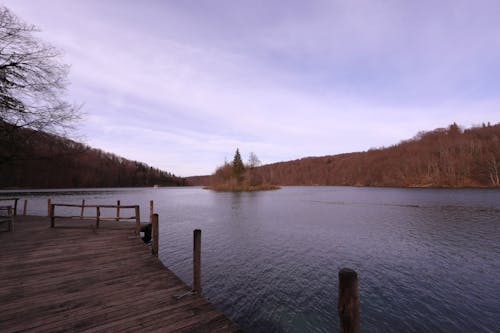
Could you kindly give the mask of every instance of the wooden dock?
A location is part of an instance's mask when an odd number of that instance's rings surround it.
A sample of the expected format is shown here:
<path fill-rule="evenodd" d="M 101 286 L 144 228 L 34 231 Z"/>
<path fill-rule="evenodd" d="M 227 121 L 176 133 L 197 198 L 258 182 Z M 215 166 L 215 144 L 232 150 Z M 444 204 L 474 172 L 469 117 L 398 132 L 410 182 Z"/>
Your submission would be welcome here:
<path fill-rule="evenodd" d="M 39 332 L 135 332 L 240 332 L 239 328 L 219 311 L 202 296 L 190 295 L 178 299 L 174 297 L 191 289 L 160 262 L 157 257 L 151 255 L 151 249 L 134 236 L 135 223 L 105 221 L 101 222 L 99 229 L 95 229 L 93 221 L 72 220 L 58 220 L 55 228 L 50 228 L 50 219 L 42 217 L 18 216 L 14 224 L 14 232 L 0 232 L 0 332 L 32 331 Z"/>

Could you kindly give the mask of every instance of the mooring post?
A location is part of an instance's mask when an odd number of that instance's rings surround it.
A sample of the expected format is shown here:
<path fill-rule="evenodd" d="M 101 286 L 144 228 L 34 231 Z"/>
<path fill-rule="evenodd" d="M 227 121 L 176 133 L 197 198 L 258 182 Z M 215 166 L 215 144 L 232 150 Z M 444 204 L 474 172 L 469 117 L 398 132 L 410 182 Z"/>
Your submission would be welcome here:
<path fill-rule="evenodd" d="M 201 294 L 201 230 L 196 228 L 193 232 L 193 283 L 192 290 L 194 293 Z"/>
<path fill-rule="evenodd" d="M 27 214 L 27 201 L 25 198 L 23 208 L 23 215 L 26 216 Z"/>
<path fill-rule="evenodd" d="M 96 229 L 100 228 L 99 227 L 100 219 L 100 207 L 98 206 L 96 206 Z"/>
<path fill-rule="evenodd" d="M 52 216 L 51 215 L 51 200 L 49 197 L 48 202 L 48 207 L 47 205 L 48 209 L 48 217 Z"/>
<path fill-rule="evenodd" d="M 85 199 L 82 199 L 81 209 L 80 218 L 81 219 L 83 219 L 84 213 Z"/>
<path fill-rule="evenodd" d="M 152 217 L 154 213 L 154 204 L 153 200 L 150 200 L 150 223 L 152 223 Z"/>
<path fill-rule="evenodd" d="M 340 326 L 340 333 L 360 333 L 359 312 L 359 304 L 358 281 L 357 273 L 353 270 L 349 268 L 342 268 L 339 272 L 339 288 L 338 311 Z"/>
<path fill-rule="evenodd" d="M 152 214 L 152 241 L 152 254 L 156 256 L 158 256 L 159 246 L 159 218 L 158 214 Z"/>
<path fill-rule="evenodd" d="M 119 221 L 120 217 L 120 200 L 117 200 L 116 216 L 116 219 L 114 220 Z"/>
<path fill-rule="evenodd" d="M 140 235 L 140 207 L 141 206 L 137 205 L 135 207 L 136 228 L 135 233 L 137 234 L 135 235 Z"/>
<path fill-rule="evenodd" d="M 54 228 L 55 226 L 55 217 L 54 213 L 55 209 L 55 204 L 50 204 L 49 202 L 49 214 L 51 222 L 51 228 Z M 50 203 L 50 198 L 49 201 Z"/>

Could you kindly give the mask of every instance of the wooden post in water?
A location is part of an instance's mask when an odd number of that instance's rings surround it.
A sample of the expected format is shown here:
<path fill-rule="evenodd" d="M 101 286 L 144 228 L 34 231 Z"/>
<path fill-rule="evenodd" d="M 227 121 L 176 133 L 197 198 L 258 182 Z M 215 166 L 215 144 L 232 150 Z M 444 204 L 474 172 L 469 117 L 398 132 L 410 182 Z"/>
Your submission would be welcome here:
<path fill-rule="evenodd" d="M 100 208 L 98 205 L 96 208 L 96 229 L 100 228 L 99 227 L 100 219 Z"/>
<path fill-rule="evenodd" d="M 55 208 L 55 204 L 51 204 L 49 198 L 49 214 L 51 222 L 51 228 L 54 228 L 55 226 L 55 219 L 54 214 Z"/>
<path fill-rule="evenodd" d="M 152 223 L 152 219 L 154 212 L 154 204 L 153 200 L 150 200 L 150 223 Z"/>
<path fill-rule="evenodd" d="M 27 201 L 25 198 L 23 208 L 23 215 L 26 216 L 27 212 Z"/>
<path fill-rule="evenodd" d="M 140 207 L 141 206 L 137 205 L 135 207 L 136 228 L 136 232 L 135 230 L 136 235 L 140 235 Z"/>
<path fill-rule="evenodd" d="M 152 214 L 152 222 L 151 220 L 152 226 L 152 254 L 156 256 L 158 256 L 159 246 L 159 218 L 158 214 Z"/>
<path fill-rule="evenodd" d="M 85 199 L 82 199 L 81 209 L 80 218 L 81 219 L 83 219 L 84 213 Z"/>
<path fill-rule="evenodd" d="M 200 228 L 193 231 L 193 283 L 192 290 L 194 293 L 201 294 L 201 232 Z"/>
<path fill-rule="evenodd" d="M 353 270 L 348 268 L 344 268 L 339 271 L 339 287 L 338 310 L 340 325 L 340 333 L 360 333 L 359 312 L 359 303 L 358 282 L 357 273 Z"/>
<path fill-rule="evenodd" d="M 117 200 L 116 216 L 116 219 L 114 220 L 119 221 L 120 217 L 120 200 Z"/>
<path fill-rule="evenodd" d="M 48 202 L 48 217 L 52 216 L 51 215 L 51 200 L 49 197 Z"/>

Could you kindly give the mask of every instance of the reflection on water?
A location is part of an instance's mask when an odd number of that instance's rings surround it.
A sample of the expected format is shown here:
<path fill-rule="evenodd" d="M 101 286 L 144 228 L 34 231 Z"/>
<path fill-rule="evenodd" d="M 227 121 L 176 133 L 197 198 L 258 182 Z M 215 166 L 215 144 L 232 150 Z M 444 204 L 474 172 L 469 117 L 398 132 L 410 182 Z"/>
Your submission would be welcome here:
<path fill-rule="evenodd" d="M 196 188 L 122 189 L 8 193 L 0 192 L 0 196 L 18 196 L 29 200 L 28 212 L 46 214 L 46 199 L 50 196 L 53 202 L 77 203 L 83 198 L 88 203 L 113 203 L 118 199 L 124 204 L 141 204 L 141 216 L 148 216 L 149 200 L 154 200 L 156 209 L 160 216 L 160 259 L 190 285 L 191 281 L 192 229 L 202 228 L 202 281 L 204 294 L 247 332 L 330 332 L 338 329 L 336 310 L 338 270 L 342 267 L 351 267 L 358 271 L 361 307 L 361 327 L 363 332 L 497 332 L 500 304 L 500 190 L 396 189 L 336 187 L 287 187 L 278 191 L 246 193 L 217 193 Z"/>

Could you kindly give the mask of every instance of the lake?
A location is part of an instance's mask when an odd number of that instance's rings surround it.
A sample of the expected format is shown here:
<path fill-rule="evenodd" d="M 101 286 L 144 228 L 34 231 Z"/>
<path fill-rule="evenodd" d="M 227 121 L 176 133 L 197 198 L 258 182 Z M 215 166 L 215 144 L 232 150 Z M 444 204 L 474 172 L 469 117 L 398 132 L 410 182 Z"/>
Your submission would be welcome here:
<path fill-rule="evenodd" d="M 29 200 L 28 213 L 42 215 L 47 213 L 47 198 L 51 197 L 53 203 L 80 203 L 83 198 L 89 204 L 114 204 L 118 199 L 123 204 L 140 204 L 144 221 L 149 213 L 149 200 L 154 200 L 160 223 L 160 259 L 187 283 L 191 285 L 192 255 L 192 231 L 197 228 L 202 229 L 202 280 L 203 294 L 222 311 L 248 332 L 338 332 L 337 302 L 338 270 L 346 266 L 358 271 L 359 284 L 361 332 L 499 332 L 500 312 L 500 189 L 422 189 L 335 187 L 286 187 L 276 191 L 247 193 L 218 193 L 195 187 L 180 188 L 161 188 L 0 191 L 0 196 L 17 196 Z"/>

